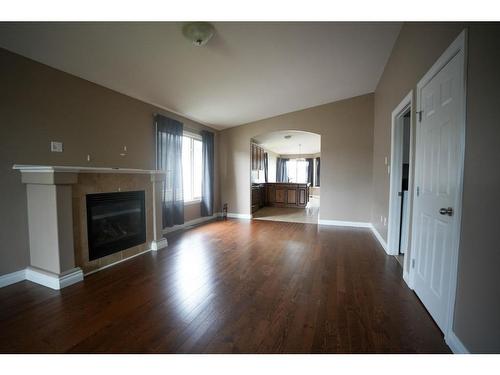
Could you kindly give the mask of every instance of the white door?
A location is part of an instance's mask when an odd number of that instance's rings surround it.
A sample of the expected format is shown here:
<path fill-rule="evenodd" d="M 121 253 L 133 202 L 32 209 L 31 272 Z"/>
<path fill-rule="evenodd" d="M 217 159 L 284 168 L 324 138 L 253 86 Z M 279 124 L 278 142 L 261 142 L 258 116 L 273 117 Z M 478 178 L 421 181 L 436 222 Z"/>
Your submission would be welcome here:
<path fill-rule="evenodd" d="M 464 81 L 463 76 L 463 50 L 461 50 L 420 89 L 418 99 L 421 112 L 421 121 L 417 118 L 416 171 L 414 221 L 415 256 L 413 286 L 415 291 L 442 331 L 446 333 L 450 301 L 451 278 L 453 273 L 453 263 L 454 241 L 457 222 L 460 218 L 456 214 L 456 207 L 461 189 L 461 173 L 463 161 L 461 159 L 461 146 Z"/>

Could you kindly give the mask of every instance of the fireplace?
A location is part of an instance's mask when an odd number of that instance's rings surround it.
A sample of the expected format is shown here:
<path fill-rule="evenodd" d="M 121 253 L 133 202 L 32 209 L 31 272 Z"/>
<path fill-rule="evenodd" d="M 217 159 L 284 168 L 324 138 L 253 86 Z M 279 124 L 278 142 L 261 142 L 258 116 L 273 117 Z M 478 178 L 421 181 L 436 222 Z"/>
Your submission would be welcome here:
<path fill-rule="evenodd" d="M 145 205 L 145 191 L 132 191 L 130 192 L 120 192 L 93 194 L 86 194 L 87 219 L 87 223 L 89 254 L 89 260 L 94 260 L 146 242 Z"/>

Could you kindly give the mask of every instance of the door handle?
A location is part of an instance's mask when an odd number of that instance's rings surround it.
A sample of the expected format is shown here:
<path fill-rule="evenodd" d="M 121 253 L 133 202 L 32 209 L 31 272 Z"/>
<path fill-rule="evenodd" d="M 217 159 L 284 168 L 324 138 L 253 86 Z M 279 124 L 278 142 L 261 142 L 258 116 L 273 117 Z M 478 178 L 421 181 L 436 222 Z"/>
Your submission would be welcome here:
<path fill-rule="evenodd" d="M 449 208 L 441 208 L 439 211 L 439 212 L 441 215 L 445 215 L 452 216 L 453 214 L 453 208 L 451 207 L 447 207 Z"/>

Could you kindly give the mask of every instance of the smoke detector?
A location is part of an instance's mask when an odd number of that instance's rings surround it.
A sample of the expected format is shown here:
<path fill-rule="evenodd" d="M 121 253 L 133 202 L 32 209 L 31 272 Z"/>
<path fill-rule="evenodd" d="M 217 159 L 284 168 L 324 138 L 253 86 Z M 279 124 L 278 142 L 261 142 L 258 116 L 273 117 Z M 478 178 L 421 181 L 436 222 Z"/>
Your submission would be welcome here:
<path fill-rule="evenodd" d="M 215 29 L 210 23 L 206 22 L 191 22 L 193 23 L 188 23 L 183 26 L 182 31 L 183 35 L 195 46 L 203 46 L 213 37 L 215 33 Z"/>

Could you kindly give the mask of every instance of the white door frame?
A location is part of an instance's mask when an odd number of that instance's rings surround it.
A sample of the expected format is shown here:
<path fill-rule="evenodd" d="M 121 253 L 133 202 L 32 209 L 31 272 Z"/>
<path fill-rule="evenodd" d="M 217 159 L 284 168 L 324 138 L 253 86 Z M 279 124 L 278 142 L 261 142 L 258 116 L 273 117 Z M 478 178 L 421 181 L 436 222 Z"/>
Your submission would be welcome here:
<path fill-rule="evenodd" d="M 459 167 L 457 193 L 454 204 L 454 210 L 456 219 L 452 231 L 451 256 L 451 272 L 448 302 L 447 320 L 444 335 L 447 342 L 454 336 L 453 329 L 453 322 L 458 270 L 458 258 L 462 209 L 463 174 L 465 151 L 466 102 L 466 83 L 467 61 L 466 39 L 468 35 L 464 29 L 460 34 L 446 50 L 417 84 L 417 93 L 416 97 L 417 109 L 417 115 L 422 110 L 421 93 L 424 86 L 431 81 L 448 62 L 458 54 L 462 53 L 463 59 L 462 71 L 463 87 L 462 101 L 458 115 L 459 137 L 459 156 L 458 161 Z M 416 241 L 411 240 L 411 250 L 410 285 L 413 289 L 415 275 L 414 268 L 417 256 L 415 246 Z M 418 176 L 419 160 L 419 134 L 418 117 L 416 123 L 415 170 L 414 176 Z M 419 203 L 415 193 L 419 182 L 415 181 L 414 185 L 412 223 L 412 233 L 415 233 L 415 206 Z"/>
<path fill-rule="evenodd" d="M 403 137 L 402 116 L 405 111 L 412 110 L 413 102 L 413 91 L 412 89 L 394 110 L 391 116 L 392 128 L 391 135 L 390 181 L 389 205 L 388 224 L 388 237 L 387 248 L 389 255 L 398 255 L 399 251 L 400 223 L 401 219 L 401 198 L 398 194 L 401 189 L 403 152 Z M 410 151 L 409 171 L 411 171 L 413 163 Z M 410 148 L 412 144 L 412 131 L 410 130 Z M 411 215 L 409 209 L 407 215 Z M 413 128 L 410 122 L 410 129 Z"/>

